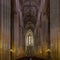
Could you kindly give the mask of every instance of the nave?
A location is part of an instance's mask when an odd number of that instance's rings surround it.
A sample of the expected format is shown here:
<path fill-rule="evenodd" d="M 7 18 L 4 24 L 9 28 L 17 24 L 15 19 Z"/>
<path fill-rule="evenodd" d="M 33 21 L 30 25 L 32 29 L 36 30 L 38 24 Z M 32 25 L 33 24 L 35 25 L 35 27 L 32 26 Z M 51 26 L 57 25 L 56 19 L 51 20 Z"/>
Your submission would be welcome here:
<path fill-rule="evenodd" d="M 60 60 L 60 0 L 0 0 L 0 60 Z M 35 56 L 42 57 L 40 56 L 44 57 L 46 58 L 29 57 L 25 57 L 21 58 L 21 56 L 27 56 L 25 55 Z M 44 59 L 49 57 L 48 56 L 48 54 L 50 58 L 48 59 Z M 17 58 L 18 57 L 20 58 Z"/>

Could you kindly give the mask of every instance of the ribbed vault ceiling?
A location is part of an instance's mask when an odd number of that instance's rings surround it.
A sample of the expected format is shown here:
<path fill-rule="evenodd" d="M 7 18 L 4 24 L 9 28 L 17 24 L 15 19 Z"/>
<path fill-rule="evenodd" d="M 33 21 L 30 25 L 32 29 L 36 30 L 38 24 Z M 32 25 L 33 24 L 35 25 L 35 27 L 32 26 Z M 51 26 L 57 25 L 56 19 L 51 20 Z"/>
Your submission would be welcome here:
<path fill-rule="evenodd" d="M 40 4 L 40 1 L 42 0 L 20 0 L 21 7 L 22 9 L 23 19 L 25 26 L 33 24 L 35 26 L 37 18 L 39 8 Z M 31 22 L 31 24 L 27 24 L 30 22 Z"/>

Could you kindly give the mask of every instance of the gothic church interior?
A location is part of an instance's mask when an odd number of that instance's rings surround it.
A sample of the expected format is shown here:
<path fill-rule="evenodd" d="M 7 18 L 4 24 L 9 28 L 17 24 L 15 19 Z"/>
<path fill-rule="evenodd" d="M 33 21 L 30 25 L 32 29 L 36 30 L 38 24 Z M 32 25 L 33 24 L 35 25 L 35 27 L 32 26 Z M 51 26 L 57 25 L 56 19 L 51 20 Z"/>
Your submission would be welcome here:
<path fill-rule="evenodd" d="M 0 59 L 3 60 L 60 60 L 60 36 L 59 38 L 60 34 L 60 13 L 59 9 L 60 11 L 60 6 L 59 2 L 60 2 L 59 0 L 0 0 Z"/>

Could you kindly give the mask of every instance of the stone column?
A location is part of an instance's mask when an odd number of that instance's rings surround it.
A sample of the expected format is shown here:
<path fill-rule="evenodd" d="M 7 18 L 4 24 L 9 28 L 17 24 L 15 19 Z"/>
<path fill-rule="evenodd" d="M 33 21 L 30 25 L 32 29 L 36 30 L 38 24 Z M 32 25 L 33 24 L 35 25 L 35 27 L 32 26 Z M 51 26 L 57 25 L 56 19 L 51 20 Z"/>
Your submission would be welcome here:
<path fill-rule="evenodd" d="M 1 39 L 2 49 L 1 56 L 1 60 L 5 60 L 9 59 L 10 60 L 10 49 L 9 51 L 10 47 L 10 19 L 11 21 L 10 17 L 11 9 L 11 5 L 9 4 L 11 4 L 10 0 L 0 0 L 1 5 L 0 3 L 1 8 L 0 6 L 1 10 L 0 8 L 0 12 L 1 16 L 0 14 L 1 19 L 0 20 L 1 20 L 0 24 L 1 22 L 1 28 L 0 26 L 1 30 L 0 28 L 1 32 Z M 7 2 L 8 2 L 8 3 L 7 4 Z M 7 56 L 8 56 L 8 57 L 7 58 Z"/>
<path fill-rule="evenodd" d="M 1 43 L 0 48 L 0 60 L 1 60 L 1 56 L 2 57 L 1 55 L 2 53 L 2 45 L 1 34 L 1 26 L 2 14 L 2 2 L 1 1 L 3 0 L 0 0 L 0 45 Z"/>
<path fill-rule="evenodd" d="M 59 34 L 60 36 L 59 32 L 60 33 L 59 29 L 60 29 L 59 25 L 60 23 L 59 16 L 60 18 L 59 14 L 60 16 L 60 9 L 59 11 L 60 5 L 59 7 L 60 3 L 59 2 L 60 0 L 50 0 L 50 32 L 51 36 L 50 34 L 51 44 L 51 56 L 52 60 L 60 60 L 60 56 L 59 58 L 60 54 L 60 48 L 59 50 L 60 46 L 60 39 Z"/>

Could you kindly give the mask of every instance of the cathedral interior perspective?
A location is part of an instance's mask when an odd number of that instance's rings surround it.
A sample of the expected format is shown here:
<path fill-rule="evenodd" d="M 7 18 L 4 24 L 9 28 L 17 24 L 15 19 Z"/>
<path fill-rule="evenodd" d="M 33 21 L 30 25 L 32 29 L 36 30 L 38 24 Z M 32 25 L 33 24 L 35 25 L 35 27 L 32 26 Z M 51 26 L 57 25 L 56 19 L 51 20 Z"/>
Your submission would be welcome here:
<path fill-rule="evenodd" d="M 60 1 L 60 0 L 0 0 L 0 60 L 60 60 L 60 3 L 59 5 Z"/>

